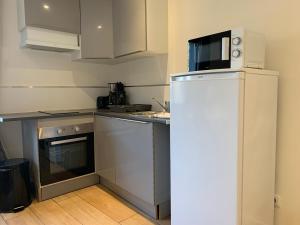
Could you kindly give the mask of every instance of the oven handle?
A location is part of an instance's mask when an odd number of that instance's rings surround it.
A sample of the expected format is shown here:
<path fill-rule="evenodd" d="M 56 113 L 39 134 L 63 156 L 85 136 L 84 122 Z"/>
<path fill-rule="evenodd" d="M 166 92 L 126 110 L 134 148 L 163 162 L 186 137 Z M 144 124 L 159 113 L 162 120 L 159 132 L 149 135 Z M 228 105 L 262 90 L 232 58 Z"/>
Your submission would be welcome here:
<path fill-rule="evenodd" d="M 87 137 L 80 137 L 82 138 L 77 138 L 69 139 L 58 141 L 54 141 L 50 143 L 52 147 L 53 146 L 62 144 L 71 143 L 78 142 L 87 140 Z"/>

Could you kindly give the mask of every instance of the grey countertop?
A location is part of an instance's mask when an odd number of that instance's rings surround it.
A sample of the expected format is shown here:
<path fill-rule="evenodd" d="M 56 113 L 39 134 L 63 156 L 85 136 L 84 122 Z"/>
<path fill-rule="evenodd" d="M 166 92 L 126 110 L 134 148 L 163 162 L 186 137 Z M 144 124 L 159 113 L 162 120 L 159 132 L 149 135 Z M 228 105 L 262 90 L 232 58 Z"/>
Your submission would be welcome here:
<path fill-rule="evenodd" d="M 149 122 L 166 124 L 170 124 L 170 119 L 163 118 L 147 117 L 149 116 L 139 115 L 134 115 L 131 113 L 125 113 L 111 112 L 103 110 L 99 110 L 101 111 L 96 111 L 95 114 L 96 115 L 108 117 L 123 118 L 121 119 L 135 120 L 145 122 Z"/>
<path fill-rule="evenodd" d="M 165 124 L 170 124 L 170 120 L 168 119 L 162 118 L 158 118 L 150 117 L 142 115 L 134 115 L 131 113 L 113 112 L 109 110 L 85 109 L 76 109 L 72 110 L 56 111 L 51 111 L 52 115 L 40 112 L 34 112 L 18 113 L 4 114 L 0 114 L 0 122 L 20 121 L 25 120 L 45 119 L 54 118 L 68 117 L 90 115 L 96 115 L 108 117 L 112 117 L 125 119 L 141 121 L 146 122 L 160 123 Z"/>

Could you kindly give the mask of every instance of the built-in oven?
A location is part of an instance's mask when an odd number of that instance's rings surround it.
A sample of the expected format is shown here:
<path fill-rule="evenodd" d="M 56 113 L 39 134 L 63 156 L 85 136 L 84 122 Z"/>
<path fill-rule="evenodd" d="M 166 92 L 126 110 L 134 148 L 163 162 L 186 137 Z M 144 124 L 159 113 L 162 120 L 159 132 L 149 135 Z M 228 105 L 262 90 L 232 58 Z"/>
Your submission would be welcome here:
<path fill-rule="evenodd" d="M 47 185 L 73 178 L 89 174 L 95 172 L 94 163 L 94 142 L 93 123 L 86 123 L 82 124 L 72 125 L 57 127 L 45 127 L 39 128 L 39 169 L 41 186 Z"/>

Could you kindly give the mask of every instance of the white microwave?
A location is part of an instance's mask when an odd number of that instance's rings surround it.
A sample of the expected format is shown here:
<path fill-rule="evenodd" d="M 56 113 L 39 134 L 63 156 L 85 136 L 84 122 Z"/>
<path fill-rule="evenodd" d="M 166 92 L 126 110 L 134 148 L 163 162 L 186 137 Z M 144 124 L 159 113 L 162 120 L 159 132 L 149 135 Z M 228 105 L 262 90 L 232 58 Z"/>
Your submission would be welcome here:
<path fill-rule="evenodd" d="M 257 33 L 248 31 L 242 28 L 234 29 L 189 40 L 189 59 L 188 63 L 189 71 L 193 71 L 217 69 L 223 69 L 230 68 L 234 69 L 247 68 L 256 68 L 263 69 L 265 64 L 265 53 L 266 45 L 264 35 Z"/>

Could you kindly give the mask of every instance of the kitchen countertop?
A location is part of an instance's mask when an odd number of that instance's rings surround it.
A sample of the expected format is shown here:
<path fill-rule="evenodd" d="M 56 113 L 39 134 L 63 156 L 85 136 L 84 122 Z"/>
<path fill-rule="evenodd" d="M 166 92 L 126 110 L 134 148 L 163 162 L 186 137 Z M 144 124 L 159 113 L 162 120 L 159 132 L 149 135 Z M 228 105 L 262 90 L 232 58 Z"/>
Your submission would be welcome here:
<path fill-rule="evenodd" d="M 95 112 L 95 115 L 103 116 L 107 117 L 111 117 L 124 119 L 133 120 L 145 122 L 149 122 L 166 124 L 170 124 L 170 119 L 162 118 L 150 117 L 143 115 L 134 115 L 131 113 L 127 113 L 111 112 L 108 110 L 99 110 Z"/>
<path fill-rule="evenodd" d="M 18 113 L 4 114 L 0 114 L 0 123 L 3 122 L 19 121 L 26 120 L 44 119 L 55 118 L 79 116 L 90 115 L 96 115 L 108 117 L 120 118 L 124 119 L 140 121 L 145 122 L 151 122 L 155 123 L 170 124 L 170 119 L 164 118 L 158 118 L 150 117 L 143 115 L 134 115 L 131 113 L 125 112 L 127 113 L 119 112 L 113 112 L 108 109 L 99 110 L 95 109 L 75 109 L 73 110 L 55 111 L 51 111 L 51 113 L 57 113 L 59 114 L 52 115 L 40 112 L 34 112 Z"/>

